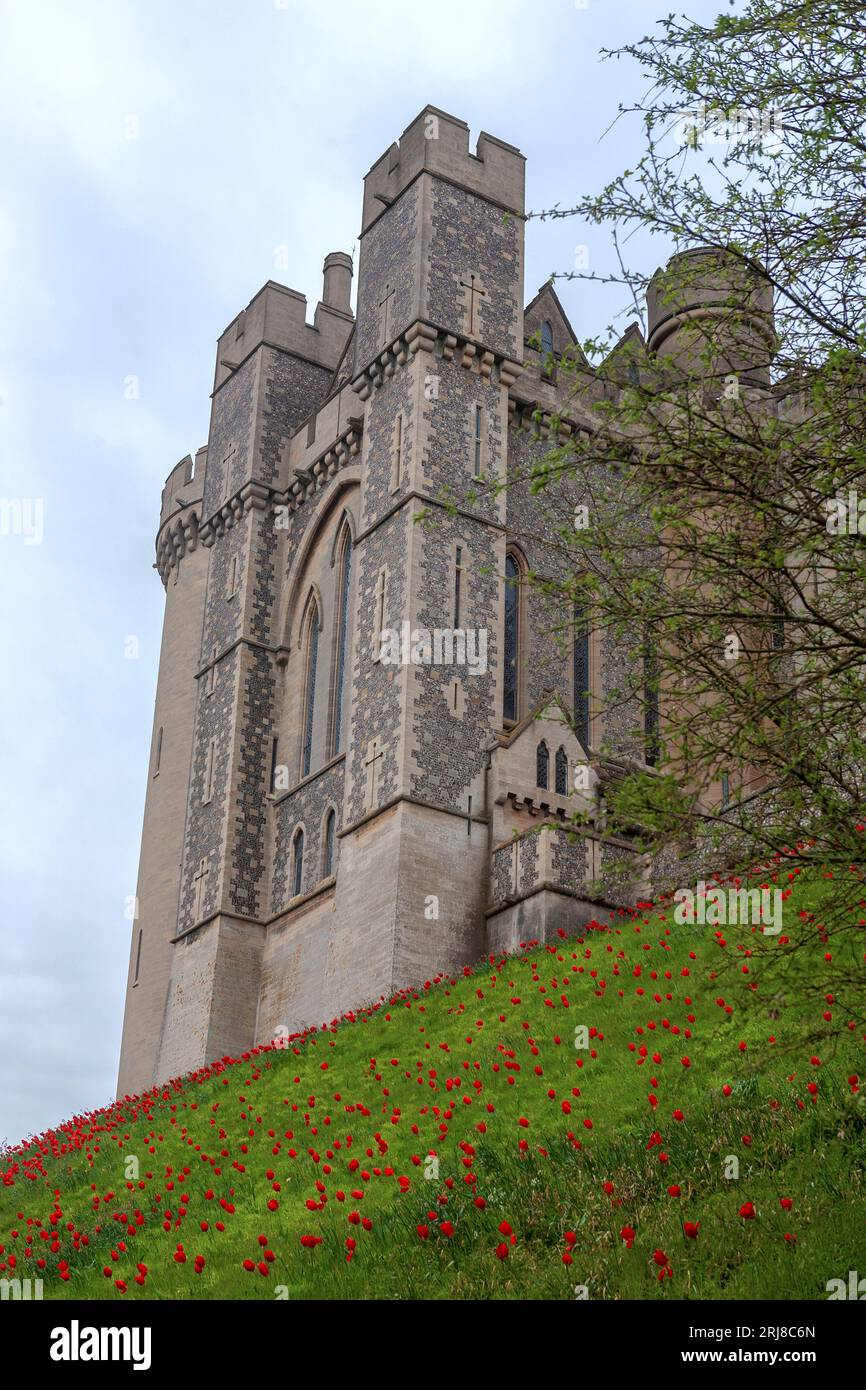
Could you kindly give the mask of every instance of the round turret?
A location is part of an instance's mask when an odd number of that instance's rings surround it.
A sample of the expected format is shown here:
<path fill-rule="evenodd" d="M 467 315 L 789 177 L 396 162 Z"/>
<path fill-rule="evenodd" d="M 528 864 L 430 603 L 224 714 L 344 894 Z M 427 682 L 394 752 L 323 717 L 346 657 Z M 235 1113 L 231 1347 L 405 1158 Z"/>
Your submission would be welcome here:
<path fill-rule="evenodd" d="M 664 269 L 657 270 L 647 290 L 648 349 L 688 375 L 720 380 L 733 373 L 747 382 L 761 387 L 769 384 L 770 367 L 776 347 L 773 313 L 773 292 L 771 282 L 757 269 L 744 263 L 735 253 L 702 246 L 673 256 Z"/>
<path fill-rule="evenodd" d="M 209 554 L 198 542 L 207 454 L 202 448 L 194 461 L 187 455 L 170 473 L 162 493 L 155 566 L 166 589 L 165 604 L 136 897 L 134 905 L 118 1094 L 136 1094 L 149 1088 L 157 1078 L 158 1052 L 172 965 L 177 916 L 196 710 L 203 692 L 215 689 L 210 674 L 201 676 L 200 668 L 216 654 L 200 652 Z"/>

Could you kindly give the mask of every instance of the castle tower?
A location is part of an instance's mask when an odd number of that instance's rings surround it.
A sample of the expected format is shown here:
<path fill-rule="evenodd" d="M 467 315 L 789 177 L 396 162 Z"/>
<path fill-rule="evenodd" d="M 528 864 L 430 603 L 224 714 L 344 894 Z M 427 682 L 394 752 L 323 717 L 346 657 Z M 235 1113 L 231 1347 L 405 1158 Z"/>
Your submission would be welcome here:
<path fill-rule="evenodd" d="M 267 908 L 270 758 L 279 651 L 274 622 L 285 546 L 274 522 L 282 493 L 282 449 L 306 415 L 325 397 L 353 324 L 345 283 L 348 258 L 336 255 L 326 265 L 323 299 L 308 325 L 305 296 L 269 281 L 222 335 L 218 342 L 201 539 L 210 556 L 200 643 L 196 719 L 179 898 L 175 906 L 177 930 L 155 1080 L 248 1047 L 254 1037 Z"/>
<path fill-rule="evenodd" d="M 697 378 L 709 386 L 711 393 L 722 400 L 730 390 L 738 400 L 742 389 L 750 412 L 761 410 L 771 383 L 771 366 L 777 349 L 773 285 L 757 265 L 747 264 L 732 252 L 700 245 L 671 257 L 664 269 L 657 270 L 647 289 L 648 350 L 660 360 L 666 373 L 671 368 L 693 383 Z M 752 794 L 767 785 L 762 769 L 742 763 L 732 750 L 727 767 L 692 772 L 693 785 L 707 806 L 716 806 L 730 794 L 732 781 L 735 795 Z M 697 498 L 690 524 L 709 536 L 726 519 Z M 759 626 L 740 634 L 748 651 L 760 650 L 767 629 Z M 668 532 L 674 566 L 681 566 L 682 539 Z M 673 748 L 669 746 L 672 767 L 683 773 Z M 697 554 L 691 533 L 684 552 Z"/>
<path fill-rule="evenodd" d="M 772 283 L 756 269 L 729 252 L 699 246 L 673 256 L 664 268 L 657 270 L 647 289 L 648 349 L 684 373 L 720 382 L 731 373 L 742 379 L 744 384 L 766 388 L 770 379 L 770 366 L 776 349 Z"/>
<path fill-rule="evenodd" d="M 207 574 L 207 552 L 198 544 L 207 452 L 201 448 L 194 461 L 187 456 L 171 471 L 163 491 L 155 563 L 166 592 L 164 617 L 142 837 L 135 917 L 133 921 L 118 1094 L 135 1093 L 152 1085 L 172 961 L 172 940 L 176 932 L 188 789 L 196 710 L 196 680 Z"/>
<path fill-rule="evenodd" d="M 523 315 L 524 158 L 515 147 L 483 133 L 471 151 L 467 124 L 427 106 L 369 172 L 364 184 L 356 319 L 350 309 L 352 261 L 339 251 L 325 258 L 322 300 L 309 324 L 303 295 L 269 281 L 219 339 L 197 553 L 202 571 L 195 624 L 182 636 L 184 697 L 174 696 L 175 649 L 164 642 L 159 688 L 184 711 L 186 739 L 171 816 L 148 809 L 142 853 L 141 903 L 153 903 L 161 949 L 146 987 L 131 981 L 121 1071 L 124 1087 L 142 1087 L 334 1017 L 445 970 L 456 970 L 524 932 L 548 936 L 566 917 L 590 862 L 566 853 L 560 830 L 529 834 L 537 815 L 562 821 L 571 802 L 560 781 L 589 748 L 566 725 L 577 660 L 552 651 L 524 600 L 519 645 L 505 581 L 514 537 L 543 565 L 544 535 L 532 536 L 531 499 L 501 493 L 513 436 L 523 456 L 547 443 L 529 429 L 539 407 L 549 419 L 563 407 L 564 391 L 525 343 Z M 530 306 L 558 354 L 573 335 L 551 290 L 543 290 Z M 557 783 L 538 795 L 538 738 L 548 738 Z M 531 675 L 512 691 L 518 647 Z M 556 706 L 545 693 L 558 689 L 568 696 Z"/>
<path fill-rule="evenodd" d="M 344 882 L 364 884 L 365 911 L 378 926 L 382 993 L 442 969 L 456 969 L 482 953 L 489 828 L 485 808 L 486 765 L 501 706 L 502 584 L 505 556 L 504 501 L 483 487 L 482 477 L 504 480 L 509 391 L 522 357 L 523 157 L 515 148 L 483 133 L 472 152 L 466 124 L 428 106 L 372 169 L 365 180 L 353 386 L 365 406 L 360 535 L 358 541 L 358 634 L 353 672 L 352 721 L 345 794 Z M 469 645 L 486 646 L 486 662 L 437 662 L 435 649 L 424 655 L 426 635 L 449 629 L 466 630 Z M 400 665 L 378 659 L 380 629 L 400 635 Z M 403 665 L 418 632 L 420 659 Z M 430 523 L 414 520 L 425 507 Z"/>

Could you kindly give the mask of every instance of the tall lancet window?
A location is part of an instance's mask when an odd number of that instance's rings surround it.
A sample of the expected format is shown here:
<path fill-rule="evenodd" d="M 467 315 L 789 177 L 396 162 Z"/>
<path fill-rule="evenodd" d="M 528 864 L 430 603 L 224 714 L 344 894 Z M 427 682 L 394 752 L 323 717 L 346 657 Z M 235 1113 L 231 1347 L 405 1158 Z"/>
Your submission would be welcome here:
<path fill-rule="evenodd" d="M 347 526 L 340 554 L 337 633 L 336 638 L 337 643 L 335 673 L 335 685 L 332 745 L 332 755 L 336 757 L 342 750 L 346 683 L 352 564 L 352 536 Z"/>
<path fill-rule="evenodd" d="M 541 370 L 543 376 L 552 376 L 553 366 L 553 334 L 552 327 L 549 321 L 543 321 L 541 328 L 540 338 Z"/>
<path fill-rule="evenodd" d="M 560 747 L 556 753 L 555 762 L 555 790 L 558 795 L 568 795 L 568 765 L 567 756 L 563 747 Z"/>
<path fill-rule="evenodd" d="M 549 752 L 546 742 L 542 741 L 537 747 L 536 760 L 536 786 L 541 789 L 547 789 L 549 778 Z"/>
<path fill-rule="evenodd" d="M 584 750 L 589 749 L 591 671 L 590 666 L 590 632 L 588 610 L 584 602 L 580 600 L 575 604 L 574 617 L 574 642 L 573 665 L 575 733 Z"/>
<path fill-rule="evenodd" d="M 455 630 L 461 630 L 461 609 L 463 566 L 463 551 L 461 546 L 456 546 L 455 553 L 454 594 L 454 613 L 453 626 Z"/>
<path fill-rule="evenodd" d="M 505 565 L 504 661 L 503 684 L 503 716 L 506 721 L 516 721 L 518 708 L 518 666 L 521 636 L 520 629 L 520 568 L 515 558 L 508 553 Z"/>
<path fill-rule="evenodd" d="M 296 897 L 302 893 L 304 857 L 304 834 L 303 829 L 299 828 L 294 836 L 293 845 L 292 890 L 292 895 Z"/>
<path fill-rule="evenodd" d="M 302 751 L 302 777 L 306 777 L 311 769 L 314 725 L 317 661 L 319 626 L 318 605 L 314 601 L 310 606 L 307 624 L 306 643 L 306 660 L 304 706 L 304 731 Z"/>
<path fill-rule="evenodd" d="M 335 813 L 332 808 L 327 815 L 324 831 L 323 864 L 323 877 L 327 878 L 333 874 L 334 866 L 335 819 Z"/>

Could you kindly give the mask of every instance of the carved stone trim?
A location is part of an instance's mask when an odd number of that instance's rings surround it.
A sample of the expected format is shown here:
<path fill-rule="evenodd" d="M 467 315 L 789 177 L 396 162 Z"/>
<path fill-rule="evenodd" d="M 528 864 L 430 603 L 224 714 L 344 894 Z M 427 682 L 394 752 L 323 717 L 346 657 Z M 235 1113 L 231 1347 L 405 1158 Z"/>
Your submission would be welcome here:
<path fill-rule="evenodd" d="M 248 481 L 213 514 L 200 528 L 201 543 L 207 547 L 212 546 L 215 540 L 236 524 L 247 511 L 266 509 L 269 499 L 275 495 L 273 488 L 256 481 Z"/>
<path fill-rule="evenodd" d="M 286 506 L 290 515 L 294 514 L 303 503 L 326 485 L 336 474 L 355 460 L 360 452 L 363 423 L 363 419 L 353 417 L 338 438 L 306 469 L 296 468 L 285 492 L 275 494 L 276 504 Z"/>
<path fill-rule="evenodd" d="M 194 510 L 179 514 L 162 528 L 157 538 L 155 564 L 164 586 L 167 586 L 169 574 L 185 555 L 194 551 L 201 537 L 198 512 Z"/>
<path fill-rule="evenodd" d="M 254 480 L 247 480 L 235 495 L 229 498 L 215 514 L 202 524 L 198 534 L 202 544 L 207 547 L 212 546 L 215 540 L 236 524 L 246 512 L 253 510 L 264 511 L 270 507 L 285 506 L 291 516 L 303 502 L 326 484 L 338 471 L 352 462 L 359 453 L 363 426 L 362 419 L 351 418 L 347 427 L 333 444 L 306 469 L 295 469 L 291 481 L 285 491 Z"/>
<path fill-rule="evenodd" d="M 512 386 L 523 369 L 523 364 L 484 347 L 471 338 L 453 333 L 422 321 L 416 321 L 390 344 L 383 348 L 373 361 L 351 382 L 352 390 L 364 401 L 403 365 L 419 352 L 426 352 L 449 361 L 457 359 L 465 369 L 476 371 L 488 381 L 497 369 L 499 380 L 504 387 Z"/>
<path fill-rule="evenodd" d="M 549 439 L 555 435 L 557 440 L 565 441 L 583 428 L 572 420 L 559 415 L 536 402 L 525 402 L 509 396 L 509 411 L 508 422 L 510 427 L 530 432 L 543 439 Z"/>

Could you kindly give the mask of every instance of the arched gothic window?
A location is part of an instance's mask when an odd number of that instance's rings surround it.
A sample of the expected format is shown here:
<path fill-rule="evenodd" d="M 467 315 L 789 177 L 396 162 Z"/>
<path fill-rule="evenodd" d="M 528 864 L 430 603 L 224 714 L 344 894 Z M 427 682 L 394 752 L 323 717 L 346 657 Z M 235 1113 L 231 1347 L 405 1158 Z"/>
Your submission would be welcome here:
<path fill-rule="evenodd" d="M 588 610 L 585 602 L 579 600 L 575 605 L 574 618 L 574 637 L 573 670 L 575 734 L 585 751 L 589 745 L 591 671 L 590 666 L 590 632 Z"/>
<path fill-rule="evenodd" d="M 301 777 L 307 777 L 311 769 L 315 708 L 316 680 L 319 626 L 319 614 L 317 602 L 313 601 L 310 606 L 307 621 L 305 649 L 306 648 L 304 697 L 304 714 Z"/>
<path fill-rule="evenodd" d="M 544 376 L 551 376 L 553 368 L 553 334 L 552 327 L 549 321 L 544 321 L 541 326 L 540 341 L 541 363 L 541 371 Z"/>
<path fill-rule="evenodd" d="M 340 555 L 338 578 L 338 613 L 336 631 L 335 687 L 332 744 L 332 756 L 342 752 L 345 705 L 345 692 L 347 673 L 347 654 L 350 613 L 353 548 L 351 533 L 347 525 Z"/>
<path fill-rule="evenodd" d="M 505 571 L 504 660 L 503 685 L 503 716 L 506 721 L 517 721 L 519 704 L 518 693 L 518 666 L 521 640 L 520 623 L 521 591 L 521 572 L 517 561 L 511 553 L 506 556 Z"/>
<path fill-rule="evenodd" d="M 544 789 L 548 789 L 549 771 L 549 752 L 546 743 L 542 741 L 537 748 L 536 784 L 538 788 Z"/>
<path fill-rule="evenodd" d="M 563 747 L 560 747 L 557 751 L 555 761 L 555 790 L 557 794 L 564 796 L 568 794 L 568 767 L 567 756 Z"/>
<path fill-rule="evenodd" d="M 331 877 L 333 872 L 335 833 L 335 812 L 332 808 L 327 815 L 325 823 L 323 839 L 323 878 Z"/>
<path fill-rule="evenodd" d="M 303 885 L 304 852 L 304 830 L 300 828 L 296 831 L 293 842 L 292 895 L 296 897 L 301 894 Z"/>

